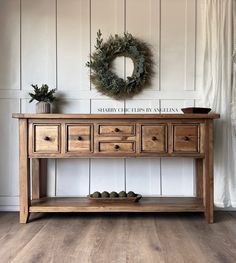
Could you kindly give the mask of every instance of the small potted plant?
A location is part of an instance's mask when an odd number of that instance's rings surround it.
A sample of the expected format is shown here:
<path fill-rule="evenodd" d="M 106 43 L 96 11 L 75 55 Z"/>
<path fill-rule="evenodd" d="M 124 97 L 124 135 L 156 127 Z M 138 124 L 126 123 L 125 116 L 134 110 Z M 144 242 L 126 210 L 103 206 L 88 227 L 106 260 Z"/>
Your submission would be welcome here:
<path fill-rule="evenodd" d="M 44 114 L 45 113 L 50 113 L 51 111 L 51 103 L 55 101 L 56 97 L 55 98 L 54 94 L 56 90 L 55 89 L 49 90 L 49 88 L 47 84 L 43 84 L 39 89 L 38 85 L 32 85 L 34 84 L 30 85 L 33 87 L 34 91 L 33 93 L 29 93 L 29 94 L 31 98 L 29 102 L 31 103 L 31 102 L 35 100 L 39 102 L 36 103 L 36 113 Z"/>

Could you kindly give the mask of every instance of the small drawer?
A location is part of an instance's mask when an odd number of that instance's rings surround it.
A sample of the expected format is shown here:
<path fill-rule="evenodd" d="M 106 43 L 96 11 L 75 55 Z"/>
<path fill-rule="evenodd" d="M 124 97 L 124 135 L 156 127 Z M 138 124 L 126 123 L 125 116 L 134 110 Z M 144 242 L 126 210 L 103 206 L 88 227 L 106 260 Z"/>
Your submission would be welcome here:
<path fill-rule="evenodd" d="M 174 152 L 199 152 L 199 126 L 198 124 L 195 124 L 191 125 L 173 125 L 174 143 L 173 148 Z"/>
<path fill-rule="evenodd" d="M 99 152 L 102 153 L 134 153 L 135 151 L 135 142 L 99 142 L 98 149 Z"/>
<path fill-rule="evenodd" d="M 91 140 L 92 126 L 90 125 L 79 125 L 75 124 L 77 125 L 67 125 L 67 152 L 90 152 L 92 151 L 91 146 Z"/>
<path fill-rule="evenodd" d="M 141 128 L 141 152 L 147 152 L 160 153 L 168 151 L 166 149 L 167 127 L 164 123 L 163 125 L 142 125 Z"/>
<path fill-rule="evenodd" d="M 33 140 L 33 148 L 35 153 L 59 153 L 60 151 L 60 125 L 54 125 L 34 124 L 33 127 L 33 135 L 34 133 Z"/>
<path fill-rule="evenodd" d="M 118 124 L 116 125 L 99 125 L 98 127 L 98 131 L 99 135 L 108 136 L 118 136 L 129 135 L 127 136 L 135 135 L 135 126 L 133 125 L 122 125 Z"/>

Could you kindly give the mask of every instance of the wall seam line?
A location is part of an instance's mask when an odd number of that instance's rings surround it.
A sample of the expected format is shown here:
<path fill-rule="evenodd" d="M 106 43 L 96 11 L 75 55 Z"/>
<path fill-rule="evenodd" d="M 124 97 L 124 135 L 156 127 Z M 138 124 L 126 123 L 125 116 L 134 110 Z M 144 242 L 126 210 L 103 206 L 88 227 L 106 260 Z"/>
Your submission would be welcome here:
<path fill-rule="evenodd" d="M 90 51 L 89 57 L 91 63 L 91 59 L 92 45 L 91 47 L 92 43 L 91 45 L 92 39 L 92 9 L 91 4 L 92 6 L 92 0 L 90 0 L 89 3 L 89 46 L 90 44 L 89 51 L 90 49 L 89 53 Z M 89 88 L 90 92 L 92 90 L 91 79 L 91 68 L 89 68 L 90 79 L 89 84 Z"/>
<path fill-rule="evenodd" d="M 56 90 L 58 90 L 58 4 L 57 0 L 55 0 L 55 50 L 56 48 L 55 53 L 56 58 L 55 63 L 55 80 Z M 58 161 L 59 160 L 55 159 L 55 184 L 54 195 L 57 196 L 57 192 L 58 176 Z"/>
<path fill-rule="evenodd" d="M 55 0 L 55 54 L 56 58 L 54 59 L 56 59 L 55 64 L 55 80 L 56 90 L 58 90 L 58 4 L 57 0 Z"/>
<path fill-rule="evenodd" d="M 19 46 L 20 50 L 20 84 L 19 82 L 20 86 L 20 90 L 22 90 L 22 0 L 20 0 L 20 22 L 19 20 L 20 24 L 20 36 L 19 34 L 20 40 L 19 38 L 20 44 L 20 48 Z"/>
<path fill-rule="evenodd" d="M 128 1 L 124 0 L 123 5 L 124 3 L 124 31 L 126 34 L 127 28 L 127 2 Z M 124 162 L 124 191 L 127 191 L 127 160 L 125 157 Z M 126 66 L 127 66 L 126 62 L 126 58 L 124 56 L 124 79 L 126 79 Z M 125 110 L 126 108 L 126 99 L 124 99 L 124 105 L 123 103 L 124 110 L 124 114 L 126 114 Z"/>
<path fill-rule="evenodd" d="M 89 57 L 90 61 L 91 62 L 92 42 L 92 0 L 89 0 L 89 42 L 90 48 L 89 46 L 90 53 Z M 88 184 L 89 196 L 91 193 L 91 177 L 92 177 L 91 173 L 92 167 L 92 162 L 90 157 L 88 161 L 88 168 L 89 186 Z M 91 77 L 91 68 L 89 68 L 89 88 L 90 92 L 92 90 Z M 89 101 L 90 105 L 90 115 L 92 112 L 92 101 L 91 96 Z M 94 128 L 93 131 L 94 133 Z"/>
<path fill-rule="evenodd" d="M 162 18 L 161 13 L 162 3 L 161 1 L 163 0 L 159 0 L 159 50 L 158 59 L 159 63 L 158 68 L 159 86 L 158 91 L 161 91 L 161 57 L 162 59 L 161 52 L 162 45 L 161 41 L 162 27 Z"/>
<path fill-rule="evenodd" d="M 197 21 L 198 21 L 197 16 L 198 15 L 197 8 L 197 4 L 196 0 L 194 0 L 195 12 L 195 25 L 194 30 L 195 30 L 194 34 L 195 32 L 194 41 L 194 89 L 192 90 L 196 91 L 196 81 L 197 71 L 196 73 L 197 68 L 196 65 L 197 65 L 196 61 L 197 63 L 197 28 L 198 30 Z M 195 104 L 195 99 L 194 101 L 194 106 Z"/>

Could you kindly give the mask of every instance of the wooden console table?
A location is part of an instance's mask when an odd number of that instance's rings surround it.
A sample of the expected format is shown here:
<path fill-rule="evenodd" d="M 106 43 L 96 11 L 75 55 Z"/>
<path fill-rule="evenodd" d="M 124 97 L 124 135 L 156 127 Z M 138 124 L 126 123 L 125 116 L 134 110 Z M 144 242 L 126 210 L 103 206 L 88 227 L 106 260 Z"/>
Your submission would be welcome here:
<path fill-rule="evenodd" d="M 71 114 L 13 114 L 13 118 L 19 118 L 20 176 L 20 223 L 27 223 L 30 212 L 163 212 L 181 212 L 185 211 L 198 212 L 204 212 L 208 223 L 213 223 L 213 120 L 219 118 L 219 114 L 149 114 L 128 115 Z M 113 203 L 94 203 L 84 198 L 56 198 L 42 197 L 39 190 L 40 170 L 40 158 L 98 158 L 100 157 L 119 158 L 140 157 L 190 157 L 196 159 L 196 197 L 164 197 L 142 198 L 140 202 L 131 204 Z M 30 161 L 32 161 L 32 178 L 30 174 Z"/>

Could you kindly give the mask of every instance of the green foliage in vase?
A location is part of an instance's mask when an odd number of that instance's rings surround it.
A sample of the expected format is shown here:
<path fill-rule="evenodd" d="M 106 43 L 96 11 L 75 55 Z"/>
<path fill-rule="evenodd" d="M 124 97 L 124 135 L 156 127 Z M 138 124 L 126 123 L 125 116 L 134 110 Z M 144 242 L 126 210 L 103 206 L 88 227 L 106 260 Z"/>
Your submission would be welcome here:
<path fill-rule="evenodd" d="M 33 94 L 31 91 L 29 94 L 31 98 L 29 102 L 31 103 L 31 102 L 35 100 L 39 102 L 45 102 L 52 103 L 57 98 L 54 95 L 54 94 L 56 91 L 57 90 L 53 89 L 50 90 L 47 84 L 43 84 L 39 89 L 38 85 L 33 85 L 32 83 L 31 87 L 32 86 L 34 90 Z"/>

